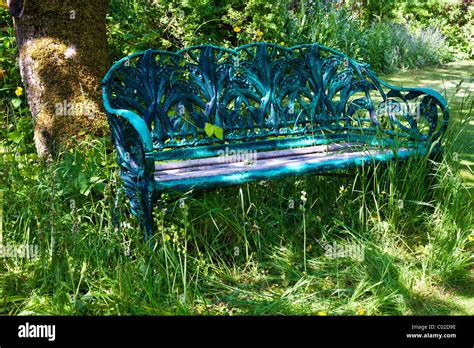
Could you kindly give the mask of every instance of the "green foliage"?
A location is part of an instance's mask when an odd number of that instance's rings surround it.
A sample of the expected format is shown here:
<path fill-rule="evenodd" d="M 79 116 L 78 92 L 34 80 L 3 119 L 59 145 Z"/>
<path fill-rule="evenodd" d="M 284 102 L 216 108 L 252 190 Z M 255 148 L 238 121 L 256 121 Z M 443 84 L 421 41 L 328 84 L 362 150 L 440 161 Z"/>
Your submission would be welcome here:
<path fill-rule="evenodd" d="M 207 136 L 210 137 L 214 136 L 214 134 L 217 138 L 222 140 L 223 138 L 223 129 L 220 127 L 215 125 L 209 124 L 211 123 L 206 123 L 204 128 Z"/>
<path fill-rule="evenodd" d="M 14 152 L 31 152 L 34 147 L 32 143 L 33 135 L 31 118 L 29 116 L 29 112 L 22 86 L 21 78 L 19 68 L 16 62 L 16 48 L 13 24 L 10 19 L 8 12 L 4 9 L 0 8 L 0 139 L 5 139 L 5 145 Z"/>
<path fill-rule="evenodd" d="M 397 18 L 413 27 L 419 28 L 434 27 L 442 31 L 446 39 L 446 48 L 450 55 L 456 59 L 466 59 L 474 55 L 474 12 L 472 6 L 469 8 L 467 4 L 462 4 L 462 1 L 418 0 L 408 0 L 400 3 L 397 12 Z"/>
<path fill-rule="evenodd" d="M 299 9 L 293 9 L 289 11 L 289 18 L 286 31 L 286 35 L 289 39 L 289 45 L 311 42 L 317 42 L 332 48 L 339 49 L 351 56 L 356 57 L 360 53 L 359 42 L 364 29 L 363 22 L 352 18 L 351 13 L 345 9 L 336 10 L 315 2 Z"/>
<path fill-rule="evenodd" d="M 401 2 L 400 0 L 386 0 L 382 1 L 376 0 L 367 0 L 366 2 L 365 9 L 364 13 L 367 20 L 371 21 L 375 19 L 383 19 L 391 16 L 394 8 L 397 4 Z"/>
<path fill-rule="evenodd" d="M 320 1 L 312 0 L 304 1 L 282 0 L 275 2 L 252 0 L 244 3 L 234 0 L 223 2 L 215 0 L 177 0 L 149 1 L 129 0 L 124 2 L 113 0 L 109 17 L 109 39 L 112 57 L 116 60 L 126 54 L 152 47 L 159 49 L 176 50 L 193 45 L 209 43 L 226 47 L 232 47 L 261 40 L 290 46 L 303 43 L 318 42 L 340 50 L 351 56 L 369 62 L 377 72 L 392 71 L 401 68 L 412 68 L 445 62 L 453 58 L 465 58 L 470 55 L 469 36 L 472 31 L 472 12 L 464 11 L 460 5 L 442 5 L 440 1 L 420 2 L 403 2 L 398 0 L 382 1 L 369 1 L 362 7 L 355 1 L 349 1 L 343 7 Z M 431 19 L 434 12 L 436 20 Z"/>
<path fill-rule="evenodd" d="M 406 26 L 391 22 L 373 22 L 369 27 L 365 29 L 365 34 L 360 43 L 360 56 L 369 58 L 367 60 L 375 71 L 388 72 L 403 68 L 406 69 L 438 64 L 447 60 L 446 52 L 444 50 L 446 46 L 446 42 L 440 31 L 431 28 L 414 31 L 410 31 Z"/>

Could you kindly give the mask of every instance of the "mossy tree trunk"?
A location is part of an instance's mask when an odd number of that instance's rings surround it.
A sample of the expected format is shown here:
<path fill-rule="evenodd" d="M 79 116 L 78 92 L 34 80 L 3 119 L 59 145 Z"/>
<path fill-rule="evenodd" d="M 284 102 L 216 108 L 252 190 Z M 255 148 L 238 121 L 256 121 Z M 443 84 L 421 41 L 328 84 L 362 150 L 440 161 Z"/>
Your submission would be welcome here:
<path fill-rule="evenodd" d="M 42 157 L 57 153 L 58 150 L 68 146 L 72 135 L 82 136 L 86 134 L 101 135 L 107 129 L 105 117 L 101 110 L 100 82 L 109 65 L 107 50 L 106 31 L 106 17 L 109 0 L 9 0 L 7 3 L 11 14 L 15 17 L 16 38 L 19 51 L 19 65 L 34 123 L 34 135 L 37 152 Z"/>

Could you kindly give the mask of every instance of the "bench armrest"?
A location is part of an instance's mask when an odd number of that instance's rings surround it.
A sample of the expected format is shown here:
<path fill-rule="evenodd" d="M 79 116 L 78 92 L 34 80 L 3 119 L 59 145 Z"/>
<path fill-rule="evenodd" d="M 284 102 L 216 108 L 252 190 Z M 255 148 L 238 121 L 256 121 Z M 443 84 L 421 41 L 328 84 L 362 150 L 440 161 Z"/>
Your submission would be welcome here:
<path fill-rule="evenodd" d="M 104 82 L 102 88 L 104 105 L 111 130 L 112 137 L 118 154 L 119 165 L 128 172 L 143 177 L 148 177 L 152 174 L 154 166 L 153 149 L 153 144 L 149 128 L 144 120 L 138 115 L 132 111 L 123 109 L 114 109 L 110 104 L 107 86 Z"/>
<path fill-rule="evenodd" d="M 133 127 L 139 136 L 143 146 L 144 152 L 148 153 L 153 151 L 153 145 L 151 135 L 149 130 L 144 120 L 139 116 L 135 113 L 128 110 L 120 109 L 118 110 L 114 110 L 114 115 L 119 116 L 123 118 L 129 122 Z"/>
<path fill-rule="evenodd" d="M 114 113 L 107 113 L 113 139 L 118 155 L 118 161 L 120 166 L 128 172 L 136 175 L 140 177 L 148 177 L 152 176 L 154 165 L 153 148 L 151 136 L 147 126 L 143 119 L 133 112 L 128 110 L 119 109 L 114 111 Z"/>
<path fill-rule="evenodd" d="M 432 89 L 423 87 L 402 87 L 394 86 L 383 81 L 379 80 L 382 85 L 394 91 L 406 92 L 410 92 L 420 94 L 424 94 L 431 97 L 436 100 L 438 105 L 443 112 L 443 118 L 442 122 L 443 130 L 445 130 L 448 124 L 449 118 L 449 111 L 448 104 L 445 98 L 438 92 Z"/>
<path fill-rule="evenodd" d="M 417 102 L 419 114 L 410 121 L 418 123 L 418 117 L 424 118 L 429 122 L 430 128 L 430 134 L 425 136 L 433 142 L 441 138 L 446 131 L 449 119 L 449 110 L 447 102 L 441 94 L 433 89 L 421 87 L 403 87 L 395 86 L 381 80 L 372 72 L 368 69 L 368 74 L 372 79 L 375 82 L 389 90 L 386 97 L 391 97 L 400 98 L 403 102 L 407 103 L 412 100 L 417 98 L 422 97 L 421 101 Z M 439 119 L 437 109 L 438 107 L 442 113 L 442 119 Z"/>

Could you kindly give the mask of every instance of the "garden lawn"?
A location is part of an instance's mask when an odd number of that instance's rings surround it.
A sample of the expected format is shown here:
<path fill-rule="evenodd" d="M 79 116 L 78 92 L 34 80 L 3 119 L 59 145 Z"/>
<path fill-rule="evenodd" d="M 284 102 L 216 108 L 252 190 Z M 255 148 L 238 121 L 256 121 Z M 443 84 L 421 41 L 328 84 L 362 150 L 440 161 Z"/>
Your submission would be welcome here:
<path fill-rule="evenodd" d="M 450 126 L 459 125 L 460 120 L 458 110 L 465 109 L 465 113 L 469 111 L 468 105 L 473 103 L 474 95 L 474 60 L 466 61 L 454 62 L 437 67 L 403 71 L 380 77 L 390 83 L 407 87 L 418 87 L 423 86 L 435 89 L 447 97 L 448 103 L 451 111 Z M 454 150 L 459 153 L 457 162 L 461 167 L 461 174 L 467 186 L 472 191 L 474 187 L 474 120 L 471 118 L 466 125 L 467 129 Z"/>

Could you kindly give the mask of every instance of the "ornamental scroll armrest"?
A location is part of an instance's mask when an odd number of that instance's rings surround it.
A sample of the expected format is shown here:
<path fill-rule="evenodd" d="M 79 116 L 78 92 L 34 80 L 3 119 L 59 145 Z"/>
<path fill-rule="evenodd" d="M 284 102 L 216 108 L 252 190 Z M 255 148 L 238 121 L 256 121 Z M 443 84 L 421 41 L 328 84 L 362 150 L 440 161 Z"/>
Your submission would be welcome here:
<path fill-rule="evenodd" d="M 109 91 L 105 80 L 102 87 L 104 107 L 108 118 L 113 140 L 115 143 L 118 155 L 118 161 L 121 168 L 130 174 L 140 177 L 151 177 L 154 167 L 153 144 L 150 132 L 146 123 L 141 117 L 132 111 L 124 109 L 115 109 L 110 105 L 109 98 Z"/>
<path fill-rule="evenodd" d="M 128 172 L 139 177 L 150 177 L 153 171 L 154 165 L 153 148 L 151 136 L 144 120 L 132 111 L 119 109 L 111 113 L 107 113 L 111 130 L 118 154 L 120 166 Z"/>
<path fill-rule="evenodd" d="M 449 112 L 448 105 L 445 99 L 441 94 L 434 90 L 429 88 L 403 87 L 394 86 L 379 79 L 372 73 L 371 79 L 378 84 L 380 88 L 384 87 L 389 90 L 385 95 L 384 100 L 381 104 L 388 114 L 389 120 L 391 125 L 394 130 L 425 141 L 433 142 L 440 139 L 446 131 L 449 118 Z"/>

